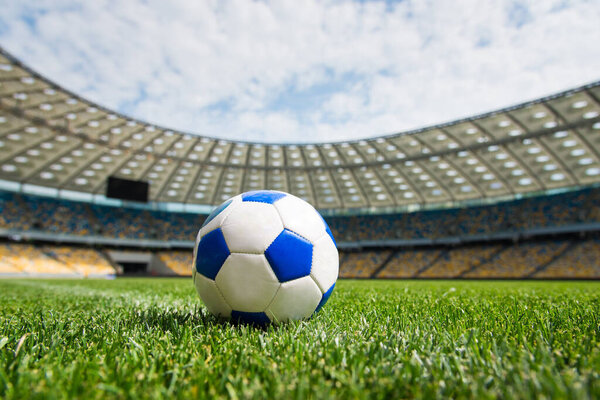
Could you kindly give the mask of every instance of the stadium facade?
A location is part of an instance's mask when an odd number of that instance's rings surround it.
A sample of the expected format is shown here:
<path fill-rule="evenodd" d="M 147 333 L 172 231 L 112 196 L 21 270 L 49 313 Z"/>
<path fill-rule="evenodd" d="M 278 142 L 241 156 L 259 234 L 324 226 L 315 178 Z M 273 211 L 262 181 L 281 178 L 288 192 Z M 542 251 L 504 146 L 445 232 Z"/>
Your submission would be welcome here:
<path fill-rule="evenodd" d="M 596 239 L 600 217 L 598 210 L 600 175 L 600 82 L 486 114 L 398 134 L 355 141 L 303 144 L 270 144 L 225 140 L 179 132 L 130 118 L 83 99 L 35 73 L 3 50 L 0 55 L 0 187 L 2 191 L 2 255 L 6 274 L 19 275 L 25 272 L 14 259 L 44 257 L 65 265 L 70 249 L 108 268 L 127 252 L 117 249 L 143 249 L 156 255 L 155 272 L 183 272 L 192 259 L 188 249 L 206 211 L 237 193 L 258 189 L 271 189 L 289 192 L 311 203 L 328 217 L 343 251 L 341 276 L 358 277 L 600 277 L 600 265 L 568 272 L 585 256 L 600 255 L 600 245 Z M 149 182 L 149 204 L 141 205 L 105 198 L 107 179 L 112 177 Z M 101 251 L 75 246 L 104 245 Z M 29 240 L 29 244 L 15 244 L 15 240 Z"/>

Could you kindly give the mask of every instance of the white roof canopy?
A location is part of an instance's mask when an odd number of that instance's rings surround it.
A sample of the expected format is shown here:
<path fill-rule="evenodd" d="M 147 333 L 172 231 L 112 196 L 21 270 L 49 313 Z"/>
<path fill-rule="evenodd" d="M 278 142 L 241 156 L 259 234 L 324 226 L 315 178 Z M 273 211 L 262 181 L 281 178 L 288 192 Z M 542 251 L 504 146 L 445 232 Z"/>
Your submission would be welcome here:
<path fill-rule="evenodd" d="M 90 193 L 104 193 L 108 176 L 148 181 L 150 185 L 150 200 L 196 204 L 217 204 L 239 192 L 258 189 L 271 189 L 289 192 L 305 199 L 321 209 L 379 208 L 497 198 L 530 192 L 587 185 L 600 182 L 600 82 L 528 103 L 463 120 L 394 135 L 357 141 L 319 144 L 270 144 L 238 142 L 199 136 L 174 131 L 129 118 L 96 105 L 69 92 L 33 72 L 5 52 L 0 52 L 0 179 Z"/>

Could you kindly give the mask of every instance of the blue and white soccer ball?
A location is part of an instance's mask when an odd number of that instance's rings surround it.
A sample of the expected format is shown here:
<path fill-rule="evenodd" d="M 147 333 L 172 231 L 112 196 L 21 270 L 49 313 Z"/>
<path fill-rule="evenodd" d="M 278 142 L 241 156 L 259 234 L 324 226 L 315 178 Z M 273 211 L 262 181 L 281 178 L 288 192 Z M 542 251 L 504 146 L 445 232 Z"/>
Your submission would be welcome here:
<path fill-rule="evenodd" d="M 333 291 L 339 270 L 339 256 L 333 236 L 328 226 L 319 213 L 306 201 L 284 192 L 262 190 L 243 193 L 224 202 L 208 216 L 198 234 L 194 250 L 193 278 L 197 292 L 210 312 L 218 316 L 254 323 L 282 322 L 307 318 L 323 306 Z"/>

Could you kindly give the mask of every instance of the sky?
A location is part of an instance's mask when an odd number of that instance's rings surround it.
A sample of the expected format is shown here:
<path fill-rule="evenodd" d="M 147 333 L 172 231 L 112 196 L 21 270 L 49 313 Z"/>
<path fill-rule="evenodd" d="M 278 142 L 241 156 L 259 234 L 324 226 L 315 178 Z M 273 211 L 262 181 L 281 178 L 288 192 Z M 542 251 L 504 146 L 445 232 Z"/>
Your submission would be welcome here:
<path fill-rule="evenodd" d="M 158 125 L 201 135 L 245 141 L 299 143 L 349 140 L 391 134 L 479 114 L 600 80 L 600 1 L 568 0 L 520 1 L 501 0 L 329 1 L 299 0 L 256 1 L 122 0 L 69 1 L 65 0 L 7 0 L 0 9 L 0 45 L 37 72 L 85 98 L 126 115 Z"/>

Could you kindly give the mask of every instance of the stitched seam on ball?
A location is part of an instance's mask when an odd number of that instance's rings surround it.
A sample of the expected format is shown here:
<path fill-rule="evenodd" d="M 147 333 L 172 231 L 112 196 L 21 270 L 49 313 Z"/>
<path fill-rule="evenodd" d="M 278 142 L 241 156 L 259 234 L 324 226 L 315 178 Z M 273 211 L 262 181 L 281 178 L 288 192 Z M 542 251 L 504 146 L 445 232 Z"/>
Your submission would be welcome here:
<path fill-rule="evenodd" d="M 266 247 L 265 252 L 266 252 L 273 243 L 286 228 L 284 226 L 282 230 Z"/>
<path fill-rule="evenodd" d="M 274 207 L 279 215 L 281 223 L 282 223 L 284 230 L 286 229 L 291 232 L 299 236 L 312 244 L 313 243 L 309 238 L 305 237 L 297 232 L 293 230 L 286 227 L 285 225 L 283 215 L 282 217 L 281 213 L 278 208 L 274 205 Z"/>
<path fill-rule="evenodd" d="M 228 302 L 225 297 L 222 293 L 219 287 L 216 283 L 216 280 L 215 282 L 215 286 L 219 295 L 220 295 L 225 304 L 232 310 L 233 310 L 233 308 Z"/>
<path fill-rule="evenodd" d="M 315 243 L 322 239 L 322 238 L 326 236 L 329 237 L 329 234 L 325 231 L 322 236 L 319 237 L 314 241 Z M 337 245 L 336 248 L 337 250 Z"/>
<path fill-rule="evenodd" d="M 315 279 L 313 275 L 311 274 L 313 273 L 309 274 L 310 277 L 315 284 L 318 288 L 320 292 L 321 292 L 323 296 L 325 293 L 319 284 Z"/>
<path fill-rule="evenodd" d="M 265 308 L 263 312 L 265 312 L 265 315 L 268 309 L 269 311 L 269 308 L 273 303 L 278 293 L 281 289 L 282 288 L 282 284 L 280 281 L 278 288 L 273 297 L 269 303 Z"/>
<path fill-rule="evenodd" d="M 312 279 L 312 272 L 314 264 L 314 258 L 315 246 L 316 240 L 315 243 L 312 243 L 311 241 L 311 262 L 310 266 L 311 266 L 310 270 L 309 275 Z M 318 287 L 318 284 L 317 285 Z"/>
<path fill-rule="evenodd" d="M 223 238 L 225 242 L 230 253 L 231 255 L 231 251 L 229 248 L 230 246 L 224 234 L 222 229 L 226 221 L 230 215 L 232 213 L 233 209 L 237 204 L 235 201 L 231 201 L 233 202 L 223 211 L 227 211 L 229 208 L 229 211 L 224 217 L 221 221 L 216 229 L 221 229 L 222 235 L 223 233 Z"/>
<path fill-rule="evenodd" d="M 315 247 L 318 241 L 322 239 L 323 237 L 328 236 L 329 236 L 327 232 L 325 230 L 324 234 L 317 239 L 313 242 L 310 243 L 312 243 L 311 262 L 311 269 L 310 274 L 312 274 L 314 263 L 314 255 Z M 317 282 L 315 280 L 315 282 L 321 291 L 322 290 Z M 336 249 L 337 251 L 337 246 Z"/>
<path fill-rule="evenodd" d="M 279 216 L 280 221 L 284 227 L 285 230 L 285 226 L 283 216 L 282 216 L 280 211 L 276 205 L 274 203 L 273 206 L 274 207 L 276 211 Z"/>
<path fill-rule="evenodd" d="M 235 197 L 234 197 L 230 205 L 224 210 L 222 211 L 226 211 L 229 210 L 222 220 L 221 221 L 218 226 L 219 228 L 223 227 L 224 224 L 227 219 L 230 215 L 233 210 L 234 207 L 233 206 L 237 205 L 237 202 L 235 202 Z"/>
<path fill-rule="evenodd" d="M 324 294 L 328 289 L 323 290 L 319 284 L 314 278 L 312 274 L 313 270 L 314 262 L 314 251 L 316 243 L 320 240 L 325 237 L 329 237 L 329 235 L 325 230 L 324 234 L 314 241 L 313 247 L 313 251 L 311 255 L 311 271 L 310 275 L 313 280 L 317 285 L 322 293 Z M 338 261 L 338 276 L 339 274 L 339 259 Z M 337 246 L 333 245 L 336 249 L 337 252 Z M 337 275 L 336 277 L 336 282 L 337 280 Z"/>
<path fill-rule="evenodd" d="M 291 229 L 283 227 L 286 229 L 291 232 L 302 238 L 308 242 L 312 244 L 313 244 L 313 240 L 312 242 L 309 238 L 305 237 L 297 232 Z"/>
<path fill-rule="evenodd" d="M 254 255 L 263 256 L 269 266 L 269 270 L 271 271 L 273 277 L 278 281 L 279 281 L 278 277 L 277 276 L 274 272 L 271 266 L 263 251 L 263 252 L 259 253 L 241 252 L 230 252 L 230 254 L 250 255 Z"/>

